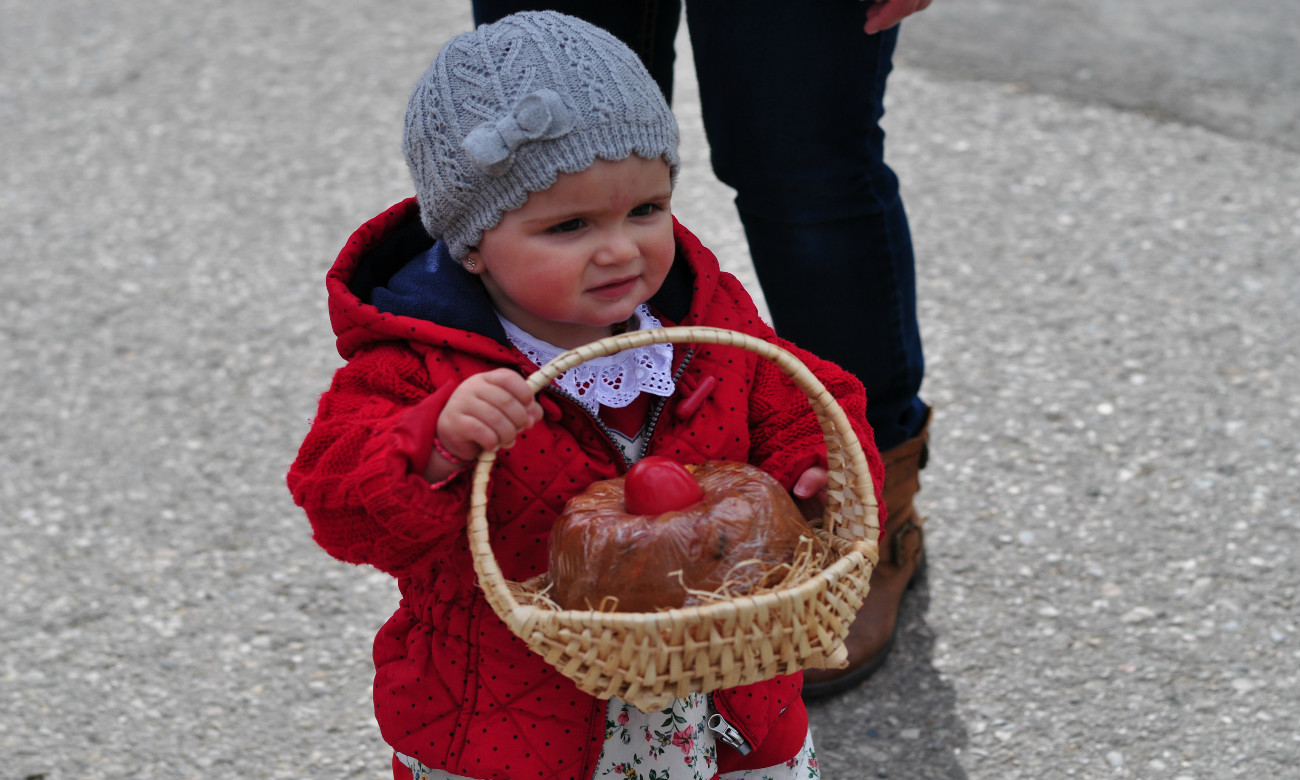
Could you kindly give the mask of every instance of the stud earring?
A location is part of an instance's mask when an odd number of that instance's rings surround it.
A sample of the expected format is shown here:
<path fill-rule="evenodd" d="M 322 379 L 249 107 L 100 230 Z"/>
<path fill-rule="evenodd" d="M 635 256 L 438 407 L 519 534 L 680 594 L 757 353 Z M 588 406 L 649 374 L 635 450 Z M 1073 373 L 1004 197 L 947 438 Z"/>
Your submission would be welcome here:
<path fill-rule="evenodd" d="M 476 269 L 477 265 L 477 261 L 472 257 L 468 257 L 463 261 L 463 265 L 466 270 L 472 272 Z"/>

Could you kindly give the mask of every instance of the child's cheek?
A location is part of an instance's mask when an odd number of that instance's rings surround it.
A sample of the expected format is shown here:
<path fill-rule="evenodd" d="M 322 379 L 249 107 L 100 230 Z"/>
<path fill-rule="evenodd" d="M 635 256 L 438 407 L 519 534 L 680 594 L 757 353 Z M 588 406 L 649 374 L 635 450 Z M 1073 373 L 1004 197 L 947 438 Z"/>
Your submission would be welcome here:
<path fill-rule="evenodd" d="M 532 275 L 524 280 L 519 293 L 522 298 L 519 302 L 526 305 L 527 309 L 537 314 L 560 314 L 572 304 L 579 292 L 580 281 L 557 270 L 548 273 Z"/>

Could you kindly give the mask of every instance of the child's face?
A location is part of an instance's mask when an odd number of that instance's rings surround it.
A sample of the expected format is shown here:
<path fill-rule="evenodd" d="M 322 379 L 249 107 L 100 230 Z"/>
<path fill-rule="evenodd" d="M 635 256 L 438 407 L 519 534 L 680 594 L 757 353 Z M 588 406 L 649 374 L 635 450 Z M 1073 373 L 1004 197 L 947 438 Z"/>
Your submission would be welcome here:
<path fill-rule="evenodd" d="M 672 190 L 669 165 L 661 159 L 648 160 L 633 156 L 617 162 L 598 160 L 589 168 L 577 174 L 562 174 L 549 189 L 531 194 L 523 206 L 505 214 L 497 226 L 484 232 L 479 244 L 469 252 L 495 306 L 506 318 L 535 337 L 559 347 L 572 348 L 609 335 L 611 324 L 623 322 L 659 289 L 673 261 L 675 252 L 670 207 Z"/>

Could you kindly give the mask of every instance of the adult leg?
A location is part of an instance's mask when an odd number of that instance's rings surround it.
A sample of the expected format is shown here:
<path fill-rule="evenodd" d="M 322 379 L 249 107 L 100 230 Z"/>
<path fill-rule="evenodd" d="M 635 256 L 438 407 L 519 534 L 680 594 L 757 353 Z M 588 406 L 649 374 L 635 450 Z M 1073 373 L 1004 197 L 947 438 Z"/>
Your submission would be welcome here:
<path fill-rule="evenodd" d="M 741 11 L 706 0 L 687 3 L 687 14 L 715 173 L 737 191 L 736 201 L 763 291 L 778 333 L 857 374 L 868 390 L 868 417 L 887 464 L 887 542 L 872 580 L 871 594 L 849 637 L 850 667 L 845 671 L 809 672 L 805 695 L 834 693 L 867 677 L 890 650 L 898 604 L 921 558 L 920 519 L 910 505 L 926 455 L 929 409 L 918 397 L 924 366 L 916 309 L 912 242 L 896 176 L 884 162 L 883 97 L 898 29 L 870 36 L 862 32 L 863 4 L 852 0 L 793 3 L 786 0 L 749 0 Z"/>
<path fill-rule="evenodd" d="M 473 0 L 474 24 L 479 25 L 491 22 L 511 13 L 533 10 L 554 10 L 581 18 L 612 33 L 636 52 L 671 104 L 674 63 L 675 59 L 674 42 L 681 14 L 681 0 L 557 0 L 553 2 L 542 0 Z"/>

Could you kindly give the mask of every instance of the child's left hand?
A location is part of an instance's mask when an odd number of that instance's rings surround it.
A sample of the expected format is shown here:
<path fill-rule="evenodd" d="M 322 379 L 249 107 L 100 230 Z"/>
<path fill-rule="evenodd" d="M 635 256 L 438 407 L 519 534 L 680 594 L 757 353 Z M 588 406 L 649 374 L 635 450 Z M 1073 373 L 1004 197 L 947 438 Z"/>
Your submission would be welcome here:
<path fill-rule="evenodd" d="M 792 491 L 796 503 L 806 518 L 812 521 L 820 518 L 824 512 L 827 499 L 828 471 L 826 467 L 819 465 L 815 465 L 804 471 L 796 481 Z"/>

